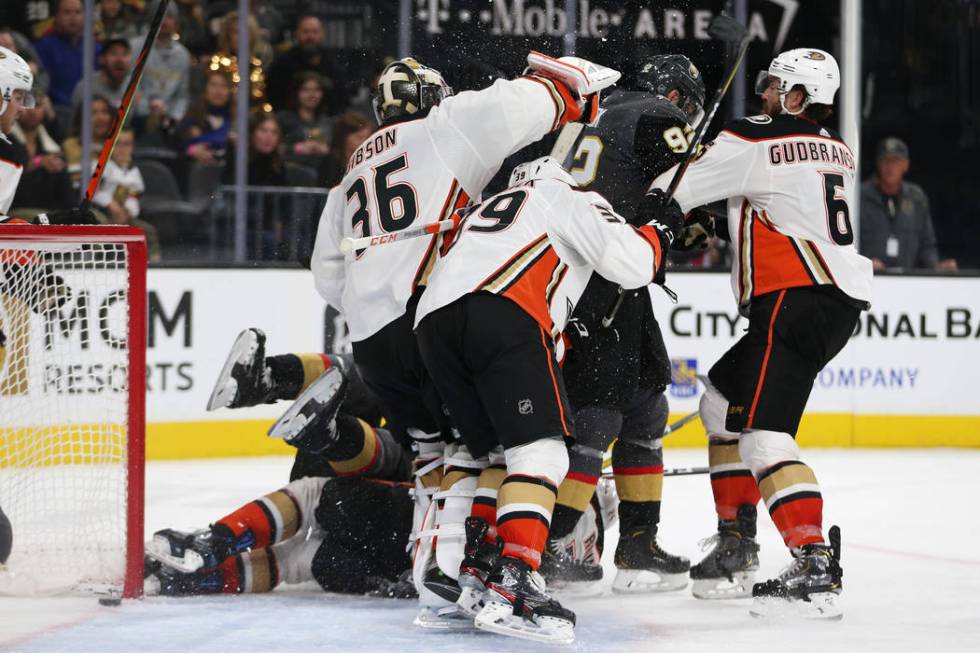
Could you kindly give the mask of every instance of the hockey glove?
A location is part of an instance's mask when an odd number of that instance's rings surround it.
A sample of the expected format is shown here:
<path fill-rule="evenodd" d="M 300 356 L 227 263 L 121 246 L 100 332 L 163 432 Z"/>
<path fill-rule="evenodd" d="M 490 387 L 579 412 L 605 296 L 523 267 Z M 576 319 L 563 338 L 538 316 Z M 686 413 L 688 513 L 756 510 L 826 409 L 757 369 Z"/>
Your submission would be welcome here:
<path fill-rule="evenodd" d="M 672 249 L 685 252 L 697 249 L 703 250 L 708 247 L 708 242 L 715 234 L 714 217 L 705 210 L 699 208 L 691 211 L 688 215 L 679 236 L 672 244 Z"/>
<path fill-rule="evenodd" d="M 634 220 L 640 224 L 645 224 L 655 230 L 660 241 L 662 257 L 653 280 L 655 284 L 663 284 L 665 279 L 665 270 L 667 253 L 674 241 L 678 239 L 683 227 L 683 213 L 679 205 L 672 198 L 665 203 L 666 196 L 662 190 L 655 188 L 644 196 L 640 203 Z"/>
<path fill-rule="evenodd" d="M 39 224 L 58 225 L 98 225 L 99 223 L 94 213 L 88 209 L 74 208 L 66 211 L 61 211 L 44 214 L 39 214 L 37 220 Z"/>

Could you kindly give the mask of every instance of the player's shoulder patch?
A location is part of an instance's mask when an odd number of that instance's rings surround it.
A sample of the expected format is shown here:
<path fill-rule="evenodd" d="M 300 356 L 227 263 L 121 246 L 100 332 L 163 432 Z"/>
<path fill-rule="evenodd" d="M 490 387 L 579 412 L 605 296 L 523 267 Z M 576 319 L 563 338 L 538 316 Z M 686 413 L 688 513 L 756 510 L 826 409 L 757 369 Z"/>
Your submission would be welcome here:
<path fill-rule="evenodd" d="M 744 120 L 750 122 L 754 124 L 764 125 L 768 124 L 772 122 L 772 117 L 766 114 L 761 114 L 753 116 L 745 117 Z"/>

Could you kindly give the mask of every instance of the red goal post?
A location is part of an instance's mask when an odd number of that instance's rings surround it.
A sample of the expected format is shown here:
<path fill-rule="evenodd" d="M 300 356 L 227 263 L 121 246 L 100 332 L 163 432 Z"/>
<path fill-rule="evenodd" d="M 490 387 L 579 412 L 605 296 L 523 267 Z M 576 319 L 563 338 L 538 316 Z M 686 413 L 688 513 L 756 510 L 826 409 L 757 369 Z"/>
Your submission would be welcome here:
<path fill-rule="evenodd" d="M 146 292 L 146 244 L 142 230 L 120 226 L 47 226 L 0 224 L 0 413 L 0 506 L 12 523 L 13 547 L 6 565 L 0 565 L 0 592 L 14 595 L 89 592 L 135 597 L 142 594 L 145 418 Z"/>

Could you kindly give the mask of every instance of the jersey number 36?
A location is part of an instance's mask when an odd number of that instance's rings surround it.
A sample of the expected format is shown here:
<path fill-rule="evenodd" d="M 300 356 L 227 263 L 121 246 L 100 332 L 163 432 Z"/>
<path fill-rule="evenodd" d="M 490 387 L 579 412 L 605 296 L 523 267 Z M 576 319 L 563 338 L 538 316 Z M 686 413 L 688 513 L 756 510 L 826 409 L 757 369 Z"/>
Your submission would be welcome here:
<path fill-rule="evenodd" d="M 345 191 L 345 196 L 348 203 L 356 202 L 357 206 L 351 216 L 353 237 L 372 235 L 372 216 L 369 207 L 374 209 L 380 229 L 385 233 L 392 233 L 406 228 L 412 225 L 419 213 L 418 200 L 414 186 L 407 182 L 398 182 L 390 178 L 395 174 L 408 168 L 407 156 L 403 154 L 372 168 L 372 181 L 370 186 L 363 176 L 356 179 Z M 364 249 L 355 251 L 356 258 L 363 253 Z M 369 198 L 369 194 L 373 196 L 373 203 Z"/>

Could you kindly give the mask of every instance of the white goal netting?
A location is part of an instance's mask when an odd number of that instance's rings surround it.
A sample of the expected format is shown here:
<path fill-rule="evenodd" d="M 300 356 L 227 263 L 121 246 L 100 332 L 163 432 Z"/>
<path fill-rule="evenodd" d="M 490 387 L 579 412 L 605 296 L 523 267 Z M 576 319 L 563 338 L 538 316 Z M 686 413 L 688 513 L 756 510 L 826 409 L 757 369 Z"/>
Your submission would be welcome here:
<path fill-rule="evenodd" d="M 0 484 L 0 506 L 12 526 L 12 550 L 5 565 L 0 565 L 0 594 L 27 594 L 122 591 L 127 561 L 128 454 L 130 293 L 128 271 L 130 256 L 125 243 L 86 243 L 6 240 L 0 225 Z"/>

